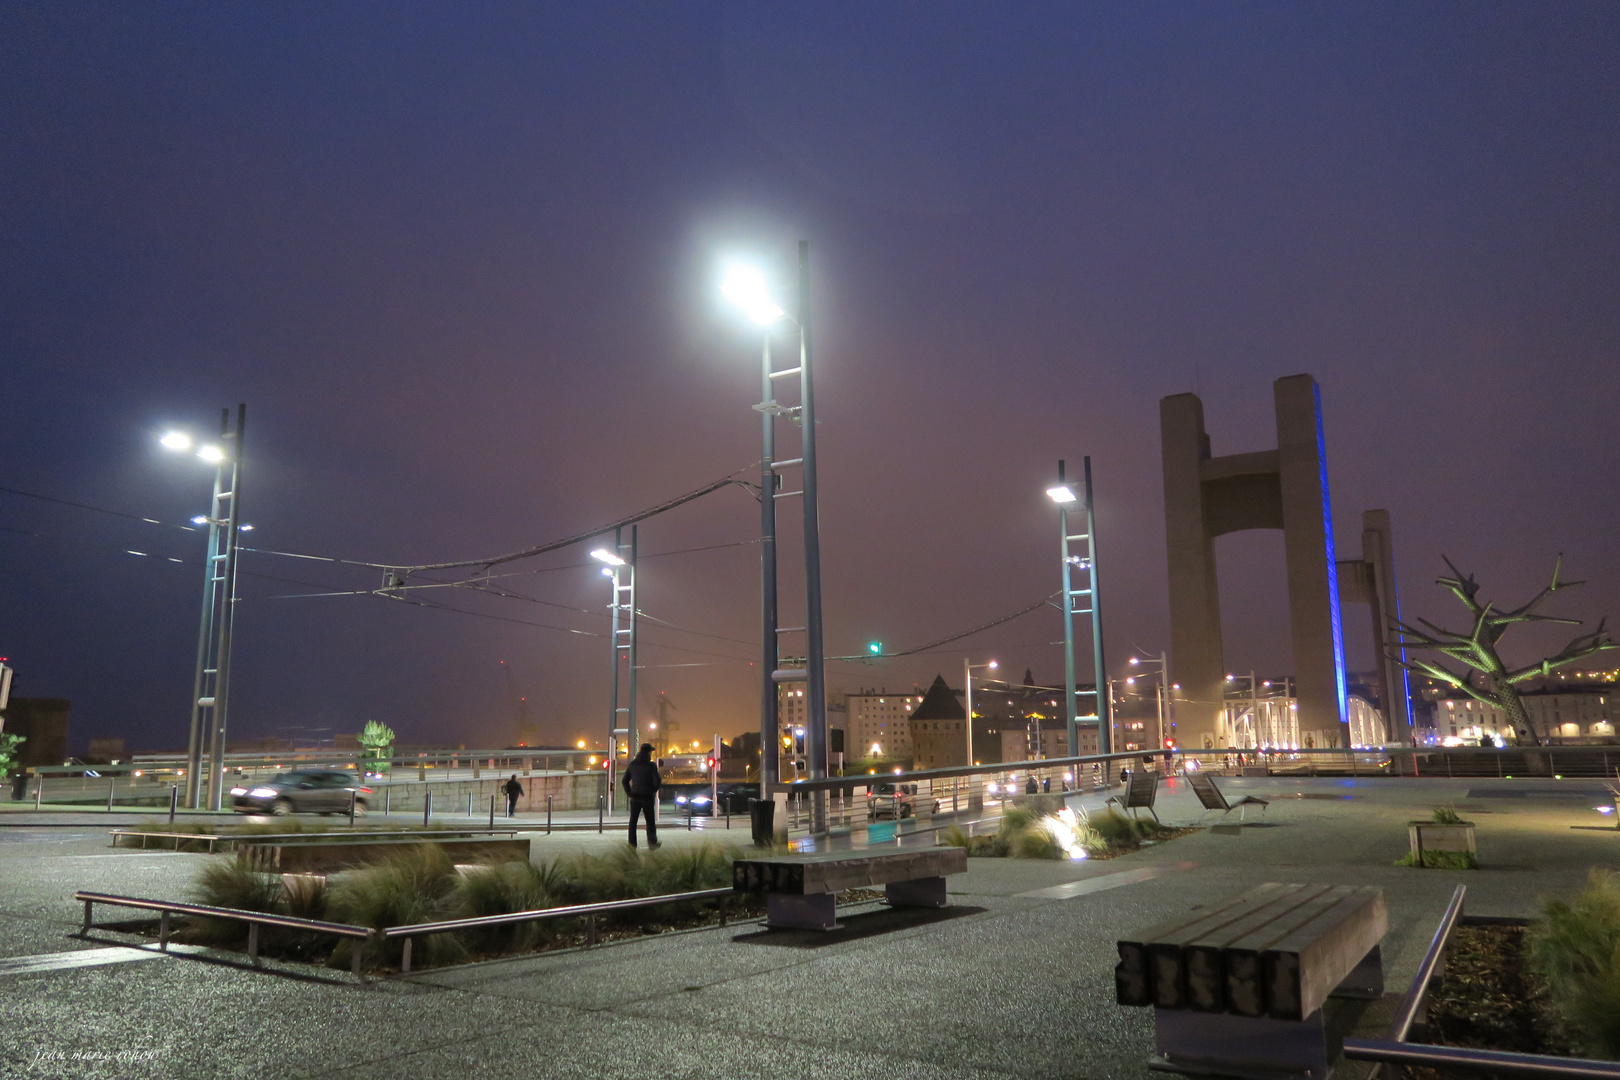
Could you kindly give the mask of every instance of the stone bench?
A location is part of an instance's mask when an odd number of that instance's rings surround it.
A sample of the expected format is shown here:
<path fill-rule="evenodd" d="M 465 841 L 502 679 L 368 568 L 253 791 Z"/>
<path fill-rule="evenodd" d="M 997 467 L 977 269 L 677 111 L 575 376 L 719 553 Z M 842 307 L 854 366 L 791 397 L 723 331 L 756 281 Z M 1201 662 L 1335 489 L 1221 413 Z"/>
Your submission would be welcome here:
<path fill-rule="evenodd" d="M 733 889 L 738 892 L 764 893 L 767 897 L 767 927 L 831 930 L 840 928 L 835 917 L 835 894 L 853 888 L 883 887 L 890 906 L 948 907 L 945 876 L 966 870 L 967 854 L 963 848 L 942 847 L 880 852 L 848 852 L 739 859 L 733 865 Z"/>
<path fill-rule="evenodd" d="M 1115 994 L 1120 1005 L 1154 1007 L 1157 1057 L 1149 1064 L 1162 1070 L 1273 1080 L 1285 1076 L 1327 1080 L 1330 1056 L 1321 1009 L 1329 996 L 1377 998 L 1383 991 L 1380 943 L 1389 926 L 1383 891 L 1372 886 L 1316 886 L 1267 883 L 1236 897 L 1208 905 L 1119 941 Z"/>
<path fill-rule="evenodd" d="M 427 840 L 421 839 L 332 842 L 296 842 L 265 844 L 238 844 L 236 848 L 241 865 L 257 870 L 285 873 L 324 873 L 385 861 L 391 857 L 428 844 L 441 846 L 454 864 L 472 862 L 529 860 L 531 840 L 527 839 L 468 838 Z"/>

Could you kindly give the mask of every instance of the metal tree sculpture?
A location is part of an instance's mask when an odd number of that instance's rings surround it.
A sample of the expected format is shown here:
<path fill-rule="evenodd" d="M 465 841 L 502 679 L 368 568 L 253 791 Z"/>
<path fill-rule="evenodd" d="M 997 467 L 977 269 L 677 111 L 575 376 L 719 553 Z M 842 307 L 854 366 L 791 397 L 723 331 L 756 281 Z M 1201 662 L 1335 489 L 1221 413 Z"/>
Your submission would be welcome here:
<path fill-rule="evenodd" d="M 1585 583 L 1560 581 L 1561 555 L 1555 563 L 1551 583 L 1532 599 L 1516 609 L 1502 610 L 1478 598 L 1479 586 L 1472 575 L 1463 576 L 1448 558 L 1444 559 L 1453 576 L 1439 578 L 1436 583 L 1452 591 L 1467 606 L 1473 617 L 1473 627 L 1466 633 L 1452 632 L 1420 618 L 1422 630 L 1392 619 L 1402 638 L 1399 643 L 1404 648 L 1433 650 L 1470 667 L 1485 677 L 1477 685 L 1470 670 L 1458 675 L 1438 663 L 1420 659 L 1402 660 L 1397 654 L 1392 658 L 1408 669 L 1453 686 L 1479 701 L 1503 711 L 1519 745 L 1537 743 L 1516 685 L 1597 652 L 1617 647 L 1606 633 L 1604 618 L 1593 633 L 1576 636 L 1559 653 L 1523 667 L 1509 668 L 1498 654 L 1498 642 L 1514 624 L 1539 622 L 1580 625 L 1582 620 L 1543 615 L 1536 609 L 1555 592 Z"/>

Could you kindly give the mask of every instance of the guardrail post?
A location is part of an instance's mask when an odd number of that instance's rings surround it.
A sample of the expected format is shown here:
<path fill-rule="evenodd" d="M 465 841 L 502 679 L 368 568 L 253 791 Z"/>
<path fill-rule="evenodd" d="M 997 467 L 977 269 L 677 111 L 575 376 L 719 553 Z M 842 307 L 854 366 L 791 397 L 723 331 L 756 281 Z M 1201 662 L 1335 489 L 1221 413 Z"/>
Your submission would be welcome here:
<path fill-rule="evenodd" d="M 168 822 L 171 826 L 174 824 L 178 801 L 178 785 L 171 785 L 171 797 L 168 815 Z"/>
<path fill-rule="evenodd" d="M 401 974 L 409 974 L 411 970 L 412 957 L 413 951 L 413 938 L 407 937 L 403 941 L 401 968 Z"/>
<path fill-rule="evenodd" d="M 492 831 L 495 814 L 496 797 L 493 793 L 489 799 L 488 829 Z"/>
<path fill-rule="evenodd" d="M 350 803 L 348 813 L 349 824 L 352 828 L 354 825 L 357 802 L 357 792 L 351 788 L 350 795 Z"/>
<path fill-rule="evenodd" d="M 598 798 L 599 818 L 599 834 L 603 833 L 604 829 L 605 813 L 605 796 L 599 794 Z"/>
<path fill-rule="evenodd" d="M 384 786 L 384 792 L 385 800 L 384 815 L 389 816 L 391 804 L 391 786 Z"/>
<path fill-rule="evenodd" d="M 546 801 L 546 831 L 548 835 L 552 832 L 553 796 L 548 793 Z"/>
<path fill-rule="evenodd" d="M 432 791 L 430 789 L 425 791 L 423 818 L 423 829 L 427 828 L 432 807 Z"/>
<path fill-rule="evenodd" d="M 587 947 L 594 946 L 597 942 L 597 923 L 595 914 L 587 917 Z"/>
<path fill-rule="evenodd" d="M 116 779 L 109 777 L 109 787 L 107 803 L 107 809 L 110 813 L 113 809 L 116 784 Z"/>
<path fill-rule="evenodd" d="M 250 959 L 255 967 L 261 966 L 259 954 L 259 924 L 250 922 L 248 938 L 248 954 Z"/>
<path fill-rule="evenodd" d="M 365 938 L 357 939 L 351 953 L 351 969 L 353 974 L 358 981 L 365 982 L 361 970 L 364 944 L 370 940 L 369 933 Z"/>
<path fill-rule="evenodd" d="M 93 900 L 84 900 L 84 912 L 83 923 L 81 931 L 81 937 L 87 935 L 91 927 L 92 921 Z"/>
<path fill-rule="evenodd" d="M 160 951 L 167 951 L 170 932 L 170 927 L 171 913 L 163 910 L 160 914 Z"/>

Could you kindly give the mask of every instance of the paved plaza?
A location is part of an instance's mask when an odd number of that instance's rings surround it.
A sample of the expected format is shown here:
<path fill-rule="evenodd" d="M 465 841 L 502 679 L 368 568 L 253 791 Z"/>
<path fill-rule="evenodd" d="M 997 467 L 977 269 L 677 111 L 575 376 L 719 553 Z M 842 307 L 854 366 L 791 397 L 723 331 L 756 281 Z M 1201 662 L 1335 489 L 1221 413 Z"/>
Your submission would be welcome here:
<path fill-rule="evenodd" d="M 1274 801 L 1241 829 L 1205 830 L 1122 858 L 1069 863 L 977 858 L 949 882 L 953 908 L 932 913 L 865 904 L 839 910 L 845 929 L 831 933 L 766 932 L 753 922 L 355 984 L 339 974 L 310 969 L 255 972 L 227 953 L 164 956 L 102 951 L 139 940 L 107 930 L 81 941 L 75 888 L 179 899 L 208 855 L 108 848 L 105 829 L 118 815 L 4 813 L 0 826 L 0 1076 L 437 1078 L 481 1076 L 698 1078 L 1145 1077 L 1152 1044 L 1151 1013 L 1113 1004 L 1114 942 L 1122 933 L 1265 881 L 1381 885 L 1392 923 L 1383 950 L 1390 996 L 1403 992 L 1455 884 L 1466 883 L 1469 914 L 1530 916 L 1544 896 L 1578 888 L 1591 866 L 1616 864 L 1620 831 L 1571 828 L 1612 822 L 1592 809 L 1605 801 L 1602 785 L 1586 781 L 1269 779 L 1223 780 L 1228 795 L 1259 794 Z M 1406 822 L 1449 803 L 1478 823 L 1479 872 L 1412 870 L 1390 865 L 1406 850 Z M 535 857 L 622 843 L 619 836 L 578 832 L 535 836 Z M 1161 790 L 1158 810 L 1167 823 L 1191 823 L 1200 810 L 1183 783 Z M 926 832 L 895 839 L 891 826 L 837 840 L 847 846 L 931 842 Z M 745 841 L 744 831 L 666 829 L 665 842 Z M 1374 1029 L 1382 1008 L 1374 1003 L 1359 1022 Z"/>

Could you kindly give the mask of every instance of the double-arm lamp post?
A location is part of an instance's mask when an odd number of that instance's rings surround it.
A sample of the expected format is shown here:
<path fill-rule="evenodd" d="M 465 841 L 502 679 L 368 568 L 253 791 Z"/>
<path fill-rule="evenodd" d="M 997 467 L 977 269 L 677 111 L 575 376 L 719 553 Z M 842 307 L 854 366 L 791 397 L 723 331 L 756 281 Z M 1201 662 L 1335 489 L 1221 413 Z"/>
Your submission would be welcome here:
<path fill-rule="evenodd" d="M 1098 753 L 1112 753 L 1112 718 L 1106 683 L 1096 548 L 1095 515 L 1089 455 L 1084 460 L 1083 500 L 1066 480 L 1064 461 L 1059 460 L 1057 483 L 1045 492 L 1060 509 L 1060 536 L 1062 607 L 1064 618 L 1065 674 L 1065 709 L 1069 757 L 1079 756 L 1078 711 L 1075 663 L 1074 618 L 1075 614 L 1089 614 L 1093 641 L 1093 660 L 1096 684 L 1092 691 L 1098 728 Z M 1071 508 L 1084 512 L 1084 532 L 1071 534 L 1069 521 Z M 1075 571 L 1083 572 L 1082 587 L 1076 587 Z"/>
<path fill-rule="evenodd" d="M 245 404 L 239 404 L 234 431 L 230 424 L 230 409 L 222 410 L 220 443 L 197 446 L 189 433 L 170 430 L 158 440 L 164 448 L 178 453 L 195 449 L 197 458 L 216 467 L 210 513 L 192 518 L 193 525 L 208 525 L 208 542 L 188 745 L 185 803 L 188 808 L 200 807 L 202 761 L 206 751 L 209 762 L 208 803 L 212 810 L 222 809 L 239 536 L 245 527 L 241 522 L 240 505 Z"/>

